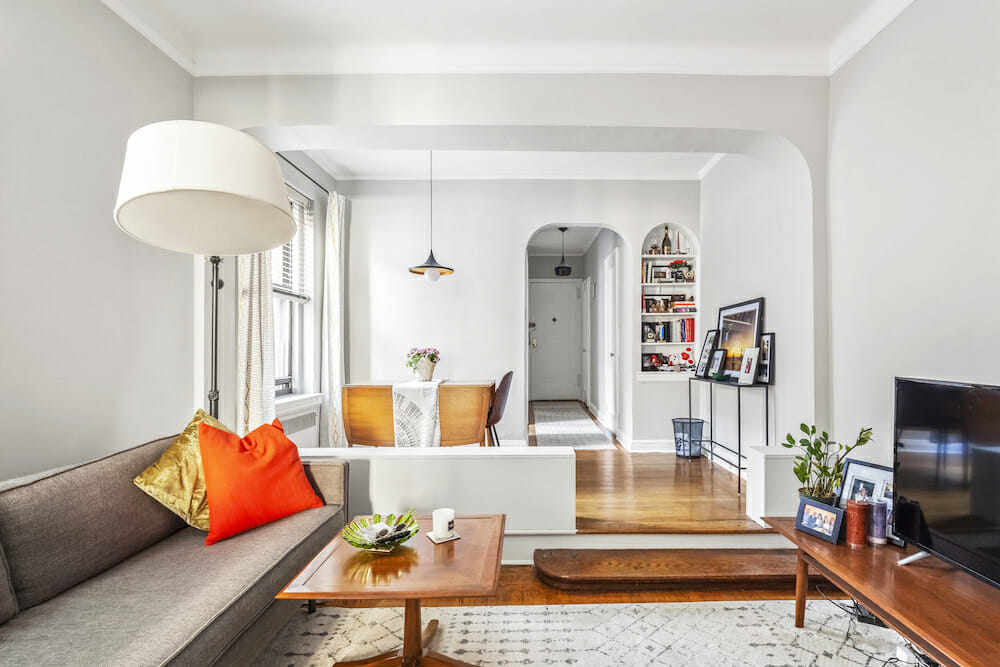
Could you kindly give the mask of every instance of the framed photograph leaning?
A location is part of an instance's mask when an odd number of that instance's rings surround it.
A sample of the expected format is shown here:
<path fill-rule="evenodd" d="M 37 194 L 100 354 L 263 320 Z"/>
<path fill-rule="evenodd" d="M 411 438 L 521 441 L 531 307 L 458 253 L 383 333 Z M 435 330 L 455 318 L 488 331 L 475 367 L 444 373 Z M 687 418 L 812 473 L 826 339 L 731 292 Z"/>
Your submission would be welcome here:
<path fill-rule="evenodd" d="M 814 535 L 834 544 L 838 542 L 844 514 L 844 510 L 838 507 L 829 506 L 806 497 L 801 497 L 795 523 L 797 529 Z"/>
<path fill-rule="evenodd" d="M 738 379 L 742 366 L 744 349 L 759 348 L 763 324 L 764 299 L 762 297 L 719 308 L 717 327 L 720 331 L 717 346 L 727 348 L 729 352 L 723 373 L 733 379 Z"/>
<path fill-rule="evenodd" d="M 846 459 L 844 463 L 843 482 L 838 497 L 837 504 L 838 508 L 845 508 L 848 500 L 874 502 L 883 501 L 887 503 L 886 531 L 886 539 L 893 544 L 901 546 L 905 543 L 893 530 L 893 502 L 894 496 L 893 471 L 892 467 L 880 465 L 854 459 Z"/>
<path fill-rule="evenodd" d="M 695 373 L 696 377 L 702 378 L 707 377 L 709 366 L 711 359 L 719 333 L 718 329 L 712 329 L 707 331 L 701 351 L 700 358 Z"/>

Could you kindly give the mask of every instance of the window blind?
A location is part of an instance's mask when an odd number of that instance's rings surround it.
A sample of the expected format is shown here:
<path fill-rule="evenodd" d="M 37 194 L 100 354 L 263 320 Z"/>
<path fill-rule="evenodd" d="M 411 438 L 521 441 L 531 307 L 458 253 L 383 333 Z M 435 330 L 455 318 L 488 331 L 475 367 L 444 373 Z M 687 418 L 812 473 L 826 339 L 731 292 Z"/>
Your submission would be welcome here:
<path fill-rule="evenodd" d="M 272 250 L 272 281 L 274 289 L 278 292 L 304 300 L 310 299 L 312 295 L 313 218 L 313 201 L 287 185 L 292 217 L 296 225 L 296 234 L 292 239 L 283 245 Z"/>

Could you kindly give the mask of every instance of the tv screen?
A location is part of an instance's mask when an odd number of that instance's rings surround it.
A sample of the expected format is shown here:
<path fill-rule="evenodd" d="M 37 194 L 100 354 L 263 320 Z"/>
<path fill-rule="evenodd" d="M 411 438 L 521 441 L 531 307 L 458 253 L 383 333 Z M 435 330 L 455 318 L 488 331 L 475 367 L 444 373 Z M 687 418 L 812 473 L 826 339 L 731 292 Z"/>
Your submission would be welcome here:
<path fill-rule="evenodd" d="M 1000 387 L 935 381 L 897 378 L 895 390 L 894 527 L 897 533 L 923 550 L 933 553 L 1000 587 Z"/>

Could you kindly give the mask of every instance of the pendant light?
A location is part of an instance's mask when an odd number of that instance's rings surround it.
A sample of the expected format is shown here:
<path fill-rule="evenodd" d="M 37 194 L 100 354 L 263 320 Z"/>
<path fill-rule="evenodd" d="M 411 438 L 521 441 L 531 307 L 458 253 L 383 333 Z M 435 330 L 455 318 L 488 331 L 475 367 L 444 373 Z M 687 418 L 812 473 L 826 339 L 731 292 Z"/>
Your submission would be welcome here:
<path fill-rule="evenodd" d="M 572 267 L 567 264 L 565 258 L 565 233 L 569 228 L 564 226 L 558 228 L 562 235 L 562 253 L 559 265 L 555 267 L 555 275 L 561 277 L 571 276 Z"/>
<path fill-rule="evenodd" d="M 453 269 L 439 264 L 434 256 L 433 249 L 433 150 L 429 152 L 430 198 L 430 250 L 429 255 L 423 264 L 409 268 L 410 272 L 416 274 L 423 275 L 431 282 L 436 282 L 440 276 L 453 274 Z"/>

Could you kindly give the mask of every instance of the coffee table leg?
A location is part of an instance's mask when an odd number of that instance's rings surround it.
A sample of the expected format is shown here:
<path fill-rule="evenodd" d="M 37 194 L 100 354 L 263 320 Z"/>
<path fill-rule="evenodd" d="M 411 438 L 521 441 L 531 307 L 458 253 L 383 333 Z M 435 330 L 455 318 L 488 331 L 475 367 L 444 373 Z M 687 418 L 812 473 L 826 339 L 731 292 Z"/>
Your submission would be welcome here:
<path fill-rule="evenodd" d="M 418 664 L 419 659 L 423 653 L 423 643 L 420 600 L 406 600 L 405 605 L 403 646 L 402 655 L 404 667 L 411 667 Z"/>
<path fill-rule="evenodd" d="M 808 590 L 808 580 L 809 576 L 808 565 L 802 555 L 802 551 L 799 549 L 797 558 L 796 575 L 796 595 L 795 618 L 795 627 L 800 628 L 804 627 L 804 619 L 806 599 Z"/>

